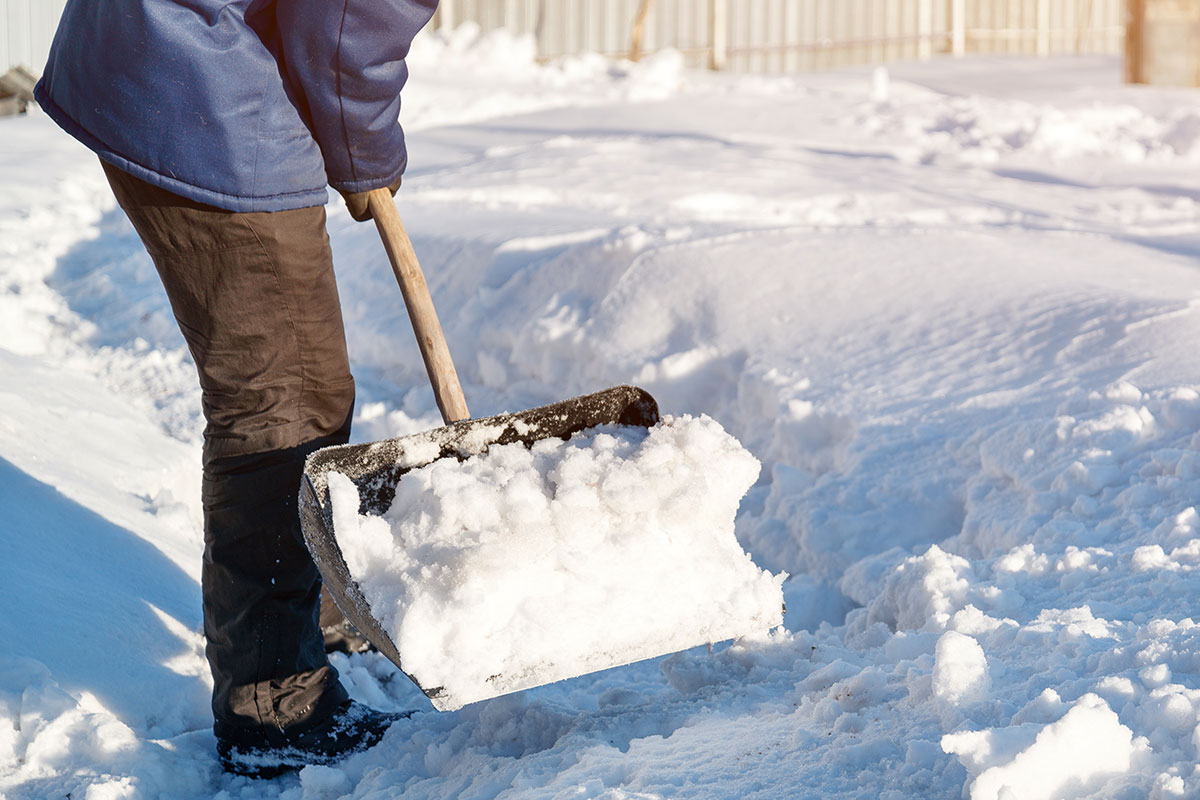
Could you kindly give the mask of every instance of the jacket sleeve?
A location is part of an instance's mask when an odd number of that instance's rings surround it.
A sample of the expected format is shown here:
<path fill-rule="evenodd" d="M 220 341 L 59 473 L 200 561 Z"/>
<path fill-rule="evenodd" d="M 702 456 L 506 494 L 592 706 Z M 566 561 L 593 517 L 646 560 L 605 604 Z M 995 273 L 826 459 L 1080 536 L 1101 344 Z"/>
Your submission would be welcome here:
<path fill-rule="evenodd" d="M 414 36 L 431 18 L 438 0 L 278 0 L 276 16 L 288 80 L 324 157 L 329 184 L 340 191 L 359 192 L 394 184 L 404 171 L 406 159 L 403 133 L 399 124 L 400 92 L 407 78 L 405 59 Z"/>

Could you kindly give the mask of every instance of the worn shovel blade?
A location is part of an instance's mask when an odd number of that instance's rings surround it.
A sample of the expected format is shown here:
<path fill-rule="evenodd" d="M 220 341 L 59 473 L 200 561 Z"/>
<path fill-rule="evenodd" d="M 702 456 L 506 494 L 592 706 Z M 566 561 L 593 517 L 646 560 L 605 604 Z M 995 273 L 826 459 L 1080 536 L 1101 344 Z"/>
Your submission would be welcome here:
<path fill-rule="evenodd" d="M 384 655 L 404 672 L 396 646 L 372 612 L 357 583 L 350 574 L 334 530 L 326 473 L 334 470 L 349 477 L 359 488 L 360 513 L 382 514 L 390 507 L 397 483 L 407 471 L 427 465 L 440 458 L 462 459 L 484 452 L 489 445 L 522 442 L 528 445 L 541 439 L 566 438 L 579 431 L 605 424 L 619 424 L 649 427 L 660 421 L 656 402 L 645 390 L 629 386 L 623 386 L 518 413 L 460 422 L 418 434 L 364 444 L 333 446 L 316 451 L 307 459 L 300 489 L 300 517 L 304 539 L 328 590 L 349 621 Z M 437 707 L 443 687 L 422 685 L 409 675 Z"/>

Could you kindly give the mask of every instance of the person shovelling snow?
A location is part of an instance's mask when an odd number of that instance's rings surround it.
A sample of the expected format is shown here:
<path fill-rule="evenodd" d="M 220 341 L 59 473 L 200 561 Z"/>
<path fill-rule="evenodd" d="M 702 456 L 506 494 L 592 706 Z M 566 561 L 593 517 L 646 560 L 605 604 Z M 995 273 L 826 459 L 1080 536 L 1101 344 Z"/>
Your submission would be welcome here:
<path fill-rule="evenodd" d="M 471 421 L 423 276 L 392 202 L 407 160 L 397 114 L 409 43 L 432 14 L 437 1 L 204 0 L 186 7 L 169 0 L 70 0 L 36 95 L 51 119 L 99 154 L 111 188 L 155 263 L 199 374 L 204 411 L 202 595 L 218 757 L 230 772 L 266 778 L 308 764 L 328 764 L 377 743 L 397 716 L 352 702 L 326 655 L 321 577 L 352 621 L 443 710 L 573 676 L 773 627 L 782 622 L 782 579 L 756 568 L 732 535 L 737 504 L 758 473 L 758 463 L 711 419 L 660 419 L 653 398 L 636 387 L 620 387 L 517 414 Z M 354 394 L 325 221 L 326 182 L 340 192 L 356 221 L 375 220 L 392 263 L 447 427 L 413 437 L 348 447 Z M 388 503 L 374 506 L 383 485 Z"/>
<path fill-rule="evenodd" d="M 407 161 L 398 115 L 408 45 L 433 14 L 437 0 L 196 0 L 69 0 L 35 96 L 49 117 L 99 155 L 115 195 L 153 258 L 199 373 L 205 420 L 203 459 L 204 554 L 202 576 L 206 652 L 213 676 L 214 730 L 222 763 L 230 771 L 260 775 L 307 763 L 326 763 L 377 741 L 394 717 L 351 702 L 328 660 L 318 619 L 322 583 L 298 531 L 296 491 L 306 455 L 321 446 L 348 441 L 354 396 L 325 220 L 326 184 L 342 193 L 354 218 L 367 220 L 366 192 L 398 186 Z"/>

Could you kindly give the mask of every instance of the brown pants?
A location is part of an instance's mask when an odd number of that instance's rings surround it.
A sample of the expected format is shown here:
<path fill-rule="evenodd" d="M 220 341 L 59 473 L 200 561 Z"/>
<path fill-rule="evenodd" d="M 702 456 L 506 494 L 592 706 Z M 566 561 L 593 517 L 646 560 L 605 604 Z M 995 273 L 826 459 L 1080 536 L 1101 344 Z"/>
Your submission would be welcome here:
<path fill-rule="evenodd" d="M 278 212 L 235 213 L 187 200 L 105 164 L 104 168 L 117 199 L 151 255 L 198 370 L 205 421 L 203 456 L 204 557 L 202 575 L 206 652 L 214 678 L 213 712 L 218 736 L 226 726 L 298 730 L 323 719 L 347 697 L 326 657 L 318 619 L 320 579 L 300 536 L 296 500 L 304 458 L 315 448 L 348 440 L 354 397 L 323 206 Z"/>

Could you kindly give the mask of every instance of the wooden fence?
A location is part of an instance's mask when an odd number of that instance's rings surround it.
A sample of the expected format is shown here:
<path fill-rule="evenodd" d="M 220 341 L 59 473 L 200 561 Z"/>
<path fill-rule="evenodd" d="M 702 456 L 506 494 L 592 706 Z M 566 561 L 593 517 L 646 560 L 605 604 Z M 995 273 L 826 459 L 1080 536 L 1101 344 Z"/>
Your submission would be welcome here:
<path fill-rule="evenodd" d="M 885 61 L 928 58 L 936 54 L 998 54 L 1122 53 L 1124 33 L 1124 0 L 442 0 L 434 25 L 453 26 L 470 19 L 488 30 L 498 28 L 535 36 L 542 58 L 590 50 L 622 58 L 668 46 L 682 51 L 692 66 L 778 72 L 819 69 Z"/>
<path fill-rule="evenodd" d="M 488 30 L 502 28 L 536 37 L 540 56 L 546 58 L 588 50 L 618 57 L 634 56 L 635 29 L 640 35 L 640 53 L 670 46 L 683 52 L 690 65 L 748 71 L 787 71 L 821 69 L 893 60 L 927 58 L 936 54 L 1011 53 L 1035 54 L 1078 53 L 1121 53 L 1124 35 L 1124 0 L 442 0 L 433 25 L 448 28 L 470 19 Z M 40 73 L 65 0 L 0 0 L 0 72 L 20 64 Z"/>

